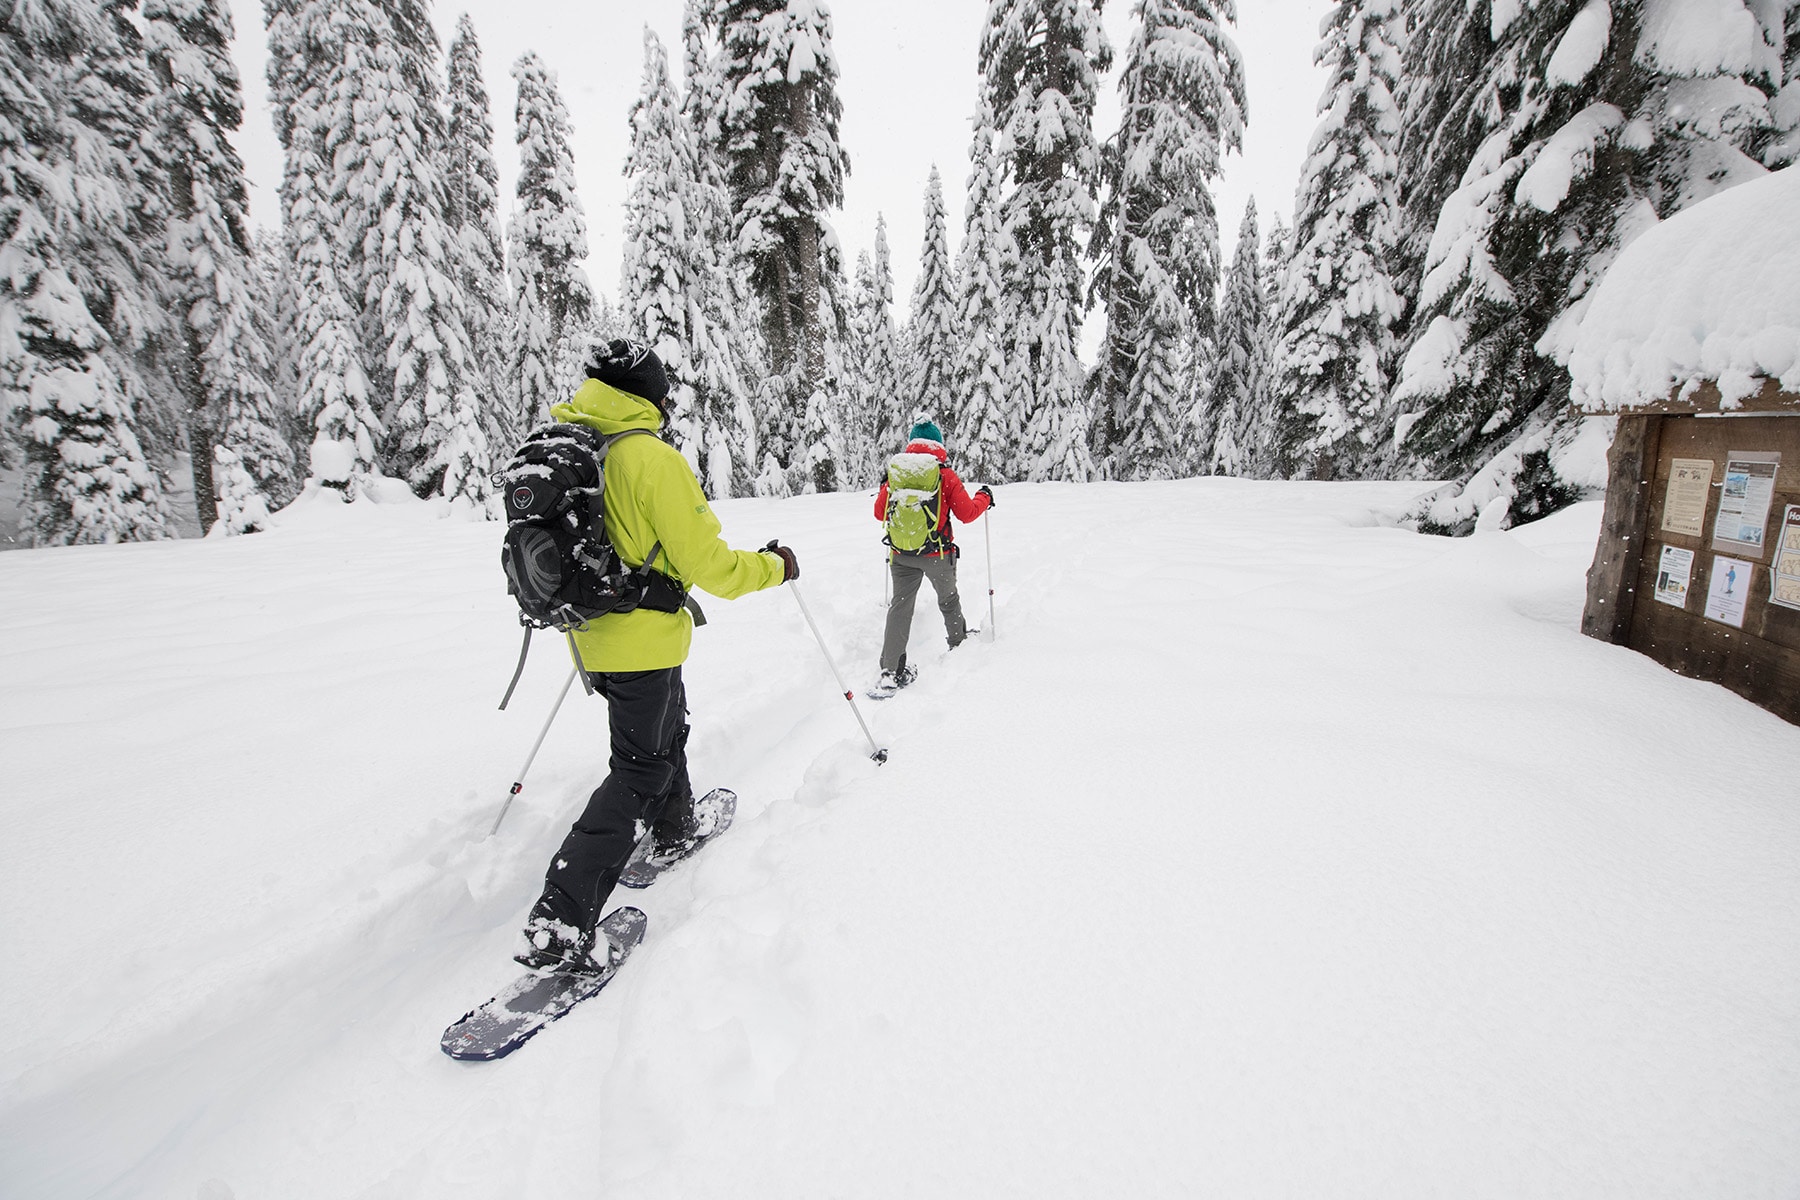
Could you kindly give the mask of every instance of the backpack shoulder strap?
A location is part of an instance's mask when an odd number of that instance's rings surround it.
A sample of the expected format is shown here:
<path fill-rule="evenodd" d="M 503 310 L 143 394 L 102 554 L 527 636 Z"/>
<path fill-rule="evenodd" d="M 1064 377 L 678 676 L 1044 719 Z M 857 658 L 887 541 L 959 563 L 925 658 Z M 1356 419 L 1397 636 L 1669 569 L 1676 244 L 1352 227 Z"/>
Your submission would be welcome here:
<path fill-rule="evenodd" d="M 630 428 L 611 435 L 606 435 L 600 450 L 600 457 L 603 459 L 617 443 L 627 437 L 640 434 L 654 437 L 658 436 L 651 430 L 639 428 Z"/>
<path fill-rule="evenodd" d="M 602 445 L 599 455 L 603 465 L 606 456 L 619 441 L 633 435 L 658 436 L 651 430 L 640 428 L 629 428 L 612 435 L 608 435 Z M 659 541 L 653 542 L 651 550 L 643 563 L 631 570 L 647 580 L 652 572 L 653 565 L 660 554 L 662 549 Z M 662 577 L 673 583 L 672 577 L 659 572 Z"/>

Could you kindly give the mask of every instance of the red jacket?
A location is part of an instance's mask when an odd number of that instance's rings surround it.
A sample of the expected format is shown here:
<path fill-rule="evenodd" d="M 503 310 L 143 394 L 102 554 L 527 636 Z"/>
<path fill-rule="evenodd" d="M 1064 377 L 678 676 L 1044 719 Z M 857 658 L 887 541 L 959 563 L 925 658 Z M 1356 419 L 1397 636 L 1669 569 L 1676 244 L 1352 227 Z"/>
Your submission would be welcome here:
<path fill-rule="evenodd" d="M 953 514 L 962 523 L 969 523 L 984 515 L 990 504 L 989 496 L 982 494 L 970 495 L 958 475 L 947 466 L 947 452 L 942 444 L 918 438 L 905 447 L 904 453 L 920 454 L 928 453 L 937 458 L 940 464 L 938 497 L 934 531 L 922 551 L 916 552 L 920 557 L 935 557 L 956 552 L 948 515 Z M 883 479 L 873 508 L 876 519 L 885 522 L 887 518 L 888 484 Z"/>

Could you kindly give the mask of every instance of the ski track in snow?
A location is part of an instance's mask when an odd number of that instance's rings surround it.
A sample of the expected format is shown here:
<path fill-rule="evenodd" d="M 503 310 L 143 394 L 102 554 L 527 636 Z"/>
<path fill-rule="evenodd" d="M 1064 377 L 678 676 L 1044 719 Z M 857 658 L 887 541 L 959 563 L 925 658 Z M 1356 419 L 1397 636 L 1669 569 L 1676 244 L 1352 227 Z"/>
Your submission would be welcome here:
<path fill-rule="evenodd" d="M 444 520 L 433 506 L 306 506 L 258 537 L 0 555 L 0 820 L 0 988 L 15 1034 L 0 1068 L 0 1193 L 32 1197 L 967 1196 L 1789 1196 L 1800 1186 L 1800 1050 L 1791 1033 L 1800 994 L 1800 731 L 1733 696 L 1576 633 L 1597 504 L 1512 532 L 1445 541 L 1382 526 L 1417 485 L 1199 482 L 1005 487 L 992 523 L 998 640 L 946 652 L 932 593 L 922 589 L 910 648 L 921 679 L 885 704 L 866 700 L 881 639 L 882 554 L 864 495 L 720 503 L 734 545 L 793 544 L 806 598 L 890 762 L 877 768 L 790 593 L 711 601 L 688 666 L 694 785 L 738 790 L 739 820 L 717 843 L 646 891 L 615 895 L 649 913 L 648 938 L 607 991 L 498 1064 L 456 1064 L 436 1048 L 442 1027 L 514 975 L 509 955 L 549 854 L 605 768 L 602 704 L 571 694 L 498 837 L 485 836 L 568 671 L 555 640 L 540 634 L 510 712 L 495 712 L 519 639 L 497 565 L 498 527 Z M 963 526 L 960 589 L 971 625 L 987 625 L 984 532 Z"/>

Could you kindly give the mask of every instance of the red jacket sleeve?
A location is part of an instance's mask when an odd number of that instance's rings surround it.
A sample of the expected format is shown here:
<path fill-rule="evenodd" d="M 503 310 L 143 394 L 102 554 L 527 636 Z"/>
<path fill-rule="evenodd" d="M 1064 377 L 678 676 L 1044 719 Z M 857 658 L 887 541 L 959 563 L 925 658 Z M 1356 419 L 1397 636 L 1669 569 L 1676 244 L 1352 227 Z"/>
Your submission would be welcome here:
<path fill-rule="evenodd" d="M 885 521 L 887 516 L 888 485 L 885 479 L 881 483 L 875 503 L 874 514 L 877 520 Z"/>
<path fill-rule="evenodd" d="M 979 518 L 987 511 L 990 502 L 988 496 L 979 494 L 972 497 L 968 494 L 959 476 L 952 470 L 946 467 L 940 471 L 940 487 L 948 508 L 960 522 L 969 523 Z"/>

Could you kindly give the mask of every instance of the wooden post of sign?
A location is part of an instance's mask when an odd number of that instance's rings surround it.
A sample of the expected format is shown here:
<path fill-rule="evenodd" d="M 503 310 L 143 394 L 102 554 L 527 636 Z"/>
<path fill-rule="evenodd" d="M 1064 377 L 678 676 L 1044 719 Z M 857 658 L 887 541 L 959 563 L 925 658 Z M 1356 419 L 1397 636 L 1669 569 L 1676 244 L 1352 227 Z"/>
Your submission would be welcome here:
<path fill-rule="evenodd" d="M 1594 559 L 1587 576 L 1587 595 L 1581 627 L 1585 635 L 1616 644 L 1627 644 L 1635 603 L 1635 587 L 1653 518 L 1649 512 L 1664 418 L 1659 415 L 1621 415 L 1609 453 L 1609 480 L 1602 525 Z"/>

